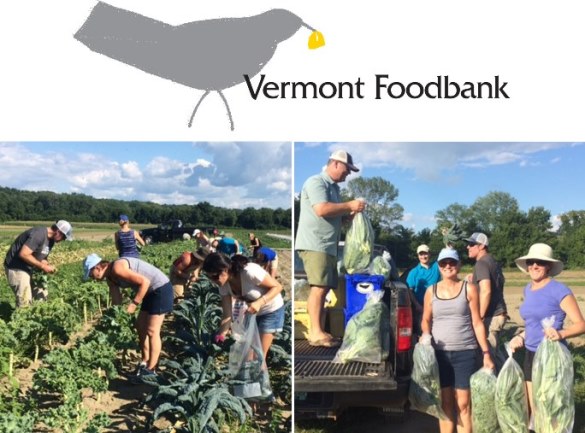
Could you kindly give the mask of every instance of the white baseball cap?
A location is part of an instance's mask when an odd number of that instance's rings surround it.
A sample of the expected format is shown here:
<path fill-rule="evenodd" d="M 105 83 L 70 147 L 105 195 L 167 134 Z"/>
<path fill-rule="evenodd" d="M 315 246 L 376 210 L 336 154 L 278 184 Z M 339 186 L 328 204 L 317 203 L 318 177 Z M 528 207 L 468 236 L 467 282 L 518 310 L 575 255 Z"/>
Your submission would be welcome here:
<path fill-rule="evenodd" d="M 330 160 L 334 160 L 342 162 L 347 165 L 347 166 L 351 171 L 358 172 L 359 170 L 353 163 L 353 159 L 351 155 L 347 152 L 342 150 L 337 150 L 331 154 L 329 158 Z"/>
<path fill-rule="evenodd" d="M 430 251 L 430 250 L 429 246 L 425 244 L 422 244 L 417 247 L 417 254 L 422 253 L 420 252 L 425 252 L 429 253 Z"/>
<path fill-rule="evenodd" d="M 59 220 L 55 224 L 59 231 L 63 233 L 65 236 L 67 240 L 73 240 L 72 231 L 72 227 L 70 223 L 64 220 Z"/>
<path fill-rule="evenodd" d="M 487 236 L 483 233 L 477 232 L 472 234 L 469 238 L 465 239 L 465 242 L 473 244 L 479 244 L 487 246 L 489 245 L 489 240 Z"/>
<path fill-rule="evenodd" d="M 202 230 L 196 229 L 195 229 L 193 233 L 193 237 L 194 236 L 198 235 L 201 231 Z"/>

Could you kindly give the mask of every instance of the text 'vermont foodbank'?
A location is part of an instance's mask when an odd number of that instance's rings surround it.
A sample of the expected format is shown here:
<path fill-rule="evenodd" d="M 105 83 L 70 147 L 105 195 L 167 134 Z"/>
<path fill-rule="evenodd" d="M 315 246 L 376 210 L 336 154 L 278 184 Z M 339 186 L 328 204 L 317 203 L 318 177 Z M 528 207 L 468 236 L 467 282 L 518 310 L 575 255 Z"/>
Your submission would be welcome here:
<path fill-rule="evenodd" d="M 385 74 L 375 74 L 373 82 L 373 99 L 402 99 L 417 99 L 421 98 L 434 99 L 510 99 L 507 90 L 508 82 L 500 80 L 500 75 L 493 76 L 489 81 L 459 81 L 453 80 L 447 75 L 439 75 L 427 82 L 414 81 L 410 82 L 395 81 Z M 247 75 L 243 75 L 250 95 L 255 101 L 260 98 L 275 99 L 362 99 L 366 98 L 367 83 L 360 78 L 354 81 L 324 81 L 319 83 L 311 81 L 304 82 L 298 81 L 283 81 L 279 82 L 267 80 L 265 74 L 261 74 L 255 82 Z"/>

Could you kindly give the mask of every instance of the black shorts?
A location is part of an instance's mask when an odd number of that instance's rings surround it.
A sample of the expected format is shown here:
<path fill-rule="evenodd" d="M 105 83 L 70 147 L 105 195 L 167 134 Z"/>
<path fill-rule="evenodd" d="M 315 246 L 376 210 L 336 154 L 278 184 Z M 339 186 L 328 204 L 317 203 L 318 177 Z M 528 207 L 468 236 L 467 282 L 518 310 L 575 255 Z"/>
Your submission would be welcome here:
<path fill-rule="evenodd" d="M 157 315 L 169 313 L 173 311 L 173 303 L 174 301 L 173 288 L 170 282 L 148 293 L 143 300 L 141 310 L 151 315 Z"/>
<path fill-rule="evenodd" d="M 527 381 L 531 382 L 532 380 L 532 369 L 535 352 L 529 351 L 531 350 L 526 349 L 525 352 L 523 367 L 524 377 L 525 375 L 525 381 Z"/>

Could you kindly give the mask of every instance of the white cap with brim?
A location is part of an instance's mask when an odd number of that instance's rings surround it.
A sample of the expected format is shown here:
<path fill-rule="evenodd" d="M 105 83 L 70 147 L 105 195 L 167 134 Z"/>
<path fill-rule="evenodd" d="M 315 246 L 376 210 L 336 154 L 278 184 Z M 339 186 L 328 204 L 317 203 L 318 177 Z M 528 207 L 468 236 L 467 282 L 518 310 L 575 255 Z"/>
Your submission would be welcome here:
<path fill-rule="evenodd" d="M 457 261 L 458 263 L 460 260 L 457 251 L 451 248 L 443 248 L 440 252 L 438 258 L 437 257 L 437 262 L 441 262 L 443 260 L 448 259 L 452 259 Z"/>
<path fill-rule="evenodd" d="M 477 232 L 472 234 L 469 238 L 465 239 L 464 241 L 471 244 L 479 244 L 487 246 L 485 247 L 489 246 L 489 241 L 488 236 L 483 233 Z"/>
<path fill-rule="evenodd" d="M 341 150 L 337 150 L 330 155 L 329 159 L 339 161 L 347 165 L 347 166 L 350 170 L 355 172 L 359 172 L 359 168 L 358 168 L 353 164 L 353 160 L 352 156 L 348 152 Z"/>
<path fill-rule="evenodd" d="M 552 249 L 549 245 L 542 243 L 536 243 L 531 246 L 527 255 L 517 258 L 515 262 L 518 268 L 525 273 L 528 274 L 528 268 L 526 261 L 531 259 L 549 262 L 550 268 L 548 275 L 552 277 L 558 275 L 563 270 L 564 266 L 562 262 L 553 258 L 553 253 Z"/>
<path fill-rule="evenodd" d="M 72 227 L 70 223 L 64 220 L 60 220 L 56 222 L 56 225 L 59 231 L 61 231 L 65 236 L 67 240 L 73 240 L 72 231 Z"/>
<path fill-rule="evenodd" d="M 201 231 L 202 230 L 196 229 L 195 229 L 193 233 L 193 237 L 194 236 L 198 235 Z"/>
<path fill-rule="evenodd" d="M 89 276 L 90 273 L 93 268 L 102 261 L 102 258 L 98 255 L 94 253 L 92 253 L 85 258 L 83 262 L 83 278 L 84 280 L 88 280 Z"/>
<path fill-rule="evenodd" d="M 420 252 L 425 252 L 429 253 L 430 251 L 430 250 L 429 246 L 425 244 L 422 244 L 417 247 L 417 254 L 422 253 Z"/>

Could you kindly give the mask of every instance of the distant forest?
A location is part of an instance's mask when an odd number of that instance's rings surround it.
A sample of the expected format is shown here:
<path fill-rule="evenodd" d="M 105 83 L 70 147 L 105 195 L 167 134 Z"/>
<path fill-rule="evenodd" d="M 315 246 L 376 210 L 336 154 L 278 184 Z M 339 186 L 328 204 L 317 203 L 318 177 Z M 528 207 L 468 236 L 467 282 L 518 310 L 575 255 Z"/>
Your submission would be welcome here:
<path fill-rule="evenodd" d="M 292 221 L 291 209 L 281 209 L 259 208 L 231 209 L 214 206 L 207 202 L 202 202 L 195 205 L 163 205 L 150 202 L 117 200 L 113 199 L 97 199 L 87 195 L 74 193 L 70 194 L 45 191 L 37 192 L 19 190 L 11 188 L 0 187 L 0 222 L 20 220 L 40 220 L 45 221 L 63 219 L 78 222 L 116 222 L 120 214 L 128 214 L 132 223 L 155 224 L 172 219 L 180 219 L 186 224 L 225 227 L 241 227 L 247 229 L 290 229 Z"/>

